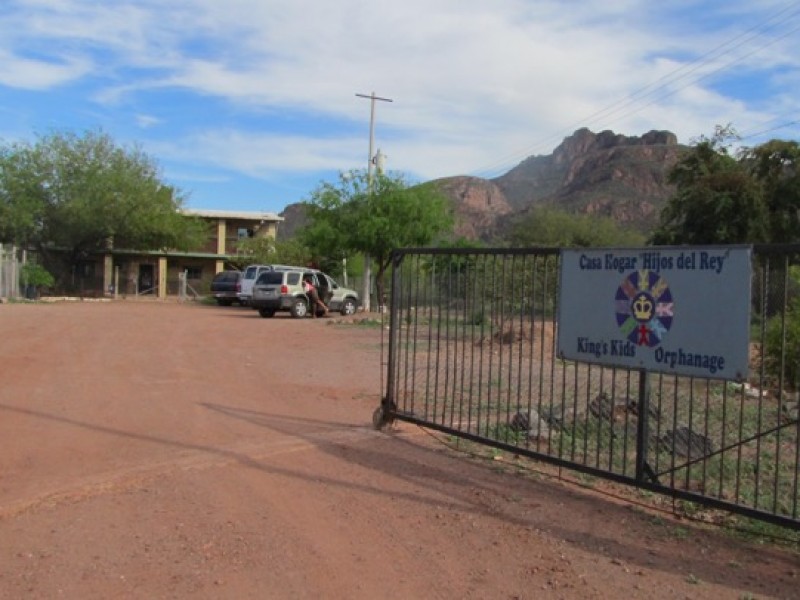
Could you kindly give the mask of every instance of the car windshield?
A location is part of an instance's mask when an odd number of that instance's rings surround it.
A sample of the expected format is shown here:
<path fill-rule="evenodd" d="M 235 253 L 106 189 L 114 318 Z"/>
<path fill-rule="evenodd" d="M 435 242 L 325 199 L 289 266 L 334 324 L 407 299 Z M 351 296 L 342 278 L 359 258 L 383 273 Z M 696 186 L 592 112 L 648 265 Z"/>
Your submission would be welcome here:
<path fill-rule="evenodd" d="M 258 268 L 257 266 L 251 266 L 246 269 L 246 270 L 244 274 L 244 279 L 254 279 L 256 275 Z"/>

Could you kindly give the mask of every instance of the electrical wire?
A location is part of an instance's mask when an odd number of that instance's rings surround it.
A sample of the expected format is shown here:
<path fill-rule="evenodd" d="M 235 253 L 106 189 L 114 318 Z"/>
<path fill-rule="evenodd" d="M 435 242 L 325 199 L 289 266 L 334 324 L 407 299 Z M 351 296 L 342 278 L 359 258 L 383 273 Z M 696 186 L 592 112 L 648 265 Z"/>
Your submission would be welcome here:
<path fill-rule="evenodd" d="M 615 119 L 604 123 L 613 123 L 637 113 L 646 108 L 724 70 L 769 47 L 799 30 L 800 26 L 795 27 L 786 32 L 743 54 L 738 55 L 710 71 L 704 72 L 686 81 L 684 85 L 674 89 L 676 83 L 683 81 L 700 70 L 748 43 L 761 37 L 779 25 L 784 25 L 800 15 L 800 2 L 793 2 L 787 6 L 769 16 L 764 20 L 712 49 L 693 61 L 677 68 L 644 87 L 556 133 L 552 134 L 526 149 L 506 155 L 488 166 L 472 171 L 476 177 L 484 173 L 488 179 L 493 173 L 502 174 L 508 170 L 509 165 L 520 161 L 520 156 L 525 157 L 531 156 L 535 150 L 548 144 L 552 145 L 573 132 L 575 127 L 585 126 L 600 119 L 618 115 Z M 622 111 L 635 106 L 649 98 L 651 100 L 639 106 L 634 110 Z"/>
<path fill-rule="evenodd" d="M 740 135 L 739 139 L 742 140 L 757 138 L 769 133 L 795 125 L 800 125 L 800 120 L 792 120 L 773 127 L 767 129 L 763 129 L 755 132 L 744 135 L 745 134 Z"/>

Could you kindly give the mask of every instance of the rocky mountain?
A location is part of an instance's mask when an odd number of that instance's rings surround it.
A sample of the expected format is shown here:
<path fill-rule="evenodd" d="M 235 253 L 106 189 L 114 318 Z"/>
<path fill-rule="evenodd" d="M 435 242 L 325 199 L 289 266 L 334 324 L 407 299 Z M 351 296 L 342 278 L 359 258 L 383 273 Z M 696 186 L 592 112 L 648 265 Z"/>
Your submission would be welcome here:
<path fill-rule="evenodd" d="M 491 180 L 457 177 L 439 180 L 443 190 L 453 199 L 458 220 L 457 233 L 466 237 L 476 237 L 485 241 L 501 239 L 515 221 L 537 206 L 548 206 L 571 212 L 607 216 L 624 225 L 647 232 L 657 223 L 659 212 L 674 190 L 667 182 L 667 174 L 685 147 L 678 144 L 676 136 L 668 131 L 652 131 L 641 136 L 624 136 L 607 130 L 596 134 L 584 128 L 567 137 L 550 155 L 529 157 L 505 174 Z M 480 212 L 482 217 L 474 226 L 476 212 Z M 447 191 L 457 189 L 457 194 Z"/>
<path fill-rule="evenodd" d="M 501 188 L 493 181 L 474 177 L 461 176 L 438 180 L 437 182 L 442 192 L 452 200 L 456 219 L 456 235 L 463 238 L 488 241 L 494 239 L 498 236 L 498 224 L 508 222 L 517 213 Z"/>
<path fill-rule="evenodd" d="M 295 233 L 307 224 L 307 217 L 305 208 L 306 204 L 302 202 L 288 205 L 279 215 L 285 220 L 278 225 L 276 239 L 279 241 L 285 241 L 294 237 Z"/>
<path fill-rule="evenodd" d="M 657 223 L 659 212 L 674 190 L 667 182 L 667 174 L 686 146 L 678 145 L 676 135 L 667 131 L 651 131 L 641 136 L 626 136 L 609 131 L 594 133 L 584 127 L 568 137 L 549 155 L 528 157 L 505 174 L 493 179 L 459 176 L 436 180 L 445 195 L 452 199 L 456 218 L 456 235 L 490 242 L 502 240 L 514 222 L 535 207 L 548 206 L 575 213 L 602 215 L 612 218 L 621 224 L 646 232 Z M 281 214 L 286 219 L 280 228 L 292 231 L 297 227 L 293 222 L 301 212 L 291 205 Z"/>

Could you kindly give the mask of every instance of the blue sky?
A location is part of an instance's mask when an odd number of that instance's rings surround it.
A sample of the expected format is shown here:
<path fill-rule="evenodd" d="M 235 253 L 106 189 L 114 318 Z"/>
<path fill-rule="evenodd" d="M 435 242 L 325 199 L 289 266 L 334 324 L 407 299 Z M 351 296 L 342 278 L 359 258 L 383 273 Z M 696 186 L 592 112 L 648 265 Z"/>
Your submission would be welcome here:
<path fill-rule="evenodd" d="M 459 175 L 497 177 L 531 155 L 547 154 L 580 126 L 637 136 L 653 129 L 674 131 L 683 144 L 713 132 L 716 125 L 733 124 L 747 146 L 773 138 L 800 140 L 800 1 L 504 0 L 4 0 L 0 5 L 0 139 L 7 144 L 57 130 L 102 129 L 123 145 L 137 145 L 157 160 L 167 182 L 182 189 L 191 208 L 281 212 L 286 205 L 306 199 L 321 181 L 333 181 L 341 171 L 367 168 L 371 101 L 355 95 L 374 93 L 393 102 L 375 102 L 375 147 L 387 156 L 386 168 L 416 181 Z"/>

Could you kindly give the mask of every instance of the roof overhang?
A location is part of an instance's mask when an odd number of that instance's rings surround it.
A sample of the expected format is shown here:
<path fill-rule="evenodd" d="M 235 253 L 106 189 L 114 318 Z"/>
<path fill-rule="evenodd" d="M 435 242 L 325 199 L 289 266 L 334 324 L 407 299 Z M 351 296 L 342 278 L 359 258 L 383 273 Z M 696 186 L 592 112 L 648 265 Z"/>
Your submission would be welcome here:
<path fill-rule="evenodd" d="M 247 220 L 257 222 L 263 222 L 267 221 L 280 222 L 284 220 L 283 217 L 271 212 L 242 211 L 209 210 L 207 209 L 181 209 L 180 212 L 188 216 L 193 216 L 205 218 L 241 220 Z"/>

